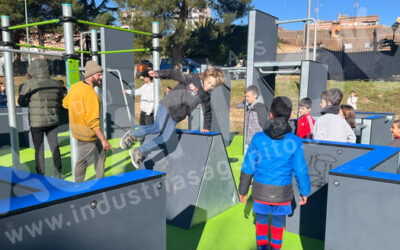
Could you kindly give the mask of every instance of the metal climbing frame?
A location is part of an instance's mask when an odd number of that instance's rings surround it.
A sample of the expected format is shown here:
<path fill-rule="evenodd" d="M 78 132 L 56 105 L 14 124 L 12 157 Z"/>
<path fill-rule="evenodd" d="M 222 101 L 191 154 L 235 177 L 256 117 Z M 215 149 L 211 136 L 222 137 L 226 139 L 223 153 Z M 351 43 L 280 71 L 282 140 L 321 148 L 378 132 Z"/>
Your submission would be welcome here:
<path fill-rule="evenodd" d="M 98 61 L 98 54 L 115 53 L 121 53 L 141 51 L 146 51 L 150 49 L 136 49 L 119 51 L 97 52 L 97 42 L 95 46 L 94 44 L 97 39 L 94 35 L 94 32 L 97 37 L 97 30 L 91 30 L 92 40 L 92 51 L 74 50 L 73 35 L 73 23 L 75 22 L 83 24 L 128 32 L 139 34 L 153 36 L 153 64 L 155 70 L 159 69 L 160 61 L 159 53 L 160 49 L 159 44 L 160 35 L 158 22 L 153 22 L 153 33 L 131 30 L 79 20 L 74 20 L 72 14 L 72 4 L 62 4 L 62 12 L 63 16 L 62 20 L 58 19 L 15 26 L 10 26 L 9 16 L 1 16 L 1 20 L 3 44 L 3 48 L 0 48 L 0 52 L 4 53 L 5 63 L 5 72 L 8 96 L 15 96 L 13 74 L 12 53 L 36 54 L 40 55 L 56 57 L 66 57 L 66 62 L 68 87 L 79 81 L 79 61 L 74 53 L 83 53 L 92 54 L 92 59 Z M 63 25 L 65 49 L 31 45 L 27 44 L 15 44 L 20 47 L 38 48 L 52 50 L 63 51 L 65 54 L 47 53 L 41 52 L 27 51 L 12 49 L 11 34 L 11 30 L 24 28 L 34 26 L 52 24 L 61 22 Z M 18 168 L 20 163 L 18 135 L 16 120 L 15 103 L 15 98 L 8 98 L 8 109 L 9 119 L 10 137 L 12 156 L 12 162 L 14 167 Z M 70 133 L 71 145 L 71 167 L 73 175 L 77 154 L 77 142 Z M 155 81 L 155 93 L 159 95 L 159 82 Z M 155 96 L 156 104 L 158 104 L 159 96 Z M 94 51 L 99 53 L 93 53 Z"/>

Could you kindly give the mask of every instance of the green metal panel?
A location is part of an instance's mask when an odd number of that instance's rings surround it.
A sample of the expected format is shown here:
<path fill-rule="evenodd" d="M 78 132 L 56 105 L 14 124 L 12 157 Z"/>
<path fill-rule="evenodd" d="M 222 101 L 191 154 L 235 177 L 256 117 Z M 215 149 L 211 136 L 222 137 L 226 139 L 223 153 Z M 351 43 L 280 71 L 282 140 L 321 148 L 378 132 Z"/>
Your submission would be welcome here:
<path fill-rule="evenodd" d="M 68 80 L 67 78 L 69 88 L 74 84 L 80 81 L 79 68 L 79 60 L 77 59 L 67 59 L 67 71 Z"/>

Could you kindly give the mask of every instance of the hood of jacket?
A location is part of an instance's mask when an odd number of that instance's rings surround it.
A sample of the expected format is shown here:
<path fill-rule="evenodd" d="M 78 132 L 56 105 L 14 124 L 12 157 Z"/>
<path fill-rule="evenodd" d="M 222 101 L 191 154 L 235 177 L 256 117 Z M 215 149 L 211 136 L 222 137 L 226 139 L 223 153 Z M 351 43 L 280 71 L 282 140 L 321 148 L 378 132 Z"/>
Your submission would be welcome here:
<path fill-rule="evenodd" d="M 46 60 L 44 59 L 36 59 L 31 62 L 28 68 L 28 74 L 33 78 L 37 78 L 46 79 L 50 78 L 49 70 L 49 66 Z"/>
<path fill-rule="evenodd" d="M 322 109 L 320 113 L 322 114 L 320 115 L 329 114 L 339 114 L 340 108 L 340 106 L 336 105 L 334 106 L 327 106 L 323 109 Z"/>
<path fill-rule="evenodd" d="M 292 128 L 290 127 L 288 119 L 283 117 L 277 117 L 279 118 L 274 118 L 270 120 L 270 123 L 267 129 L 263 131 L 265 132 L 264 133 L 272 139 L 283 139 L 285 135 L 286 134 L 292 132 Z"/>

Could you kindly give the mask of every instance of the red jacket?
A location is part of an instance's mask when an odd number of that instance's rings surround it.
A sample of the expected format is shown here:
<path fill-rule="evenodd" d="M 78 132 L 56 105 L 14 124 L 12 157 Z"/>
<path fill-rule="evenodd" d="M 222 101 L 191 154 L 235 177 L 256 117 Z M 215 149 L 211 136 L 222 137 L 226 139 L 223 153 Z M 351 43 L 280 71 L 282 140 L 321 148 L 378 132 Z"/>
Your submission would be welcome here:
<path fill-rule="evenodd" d="M 305 138 L 310 139 L 312 138 L 312 134 L 314 127 L 315 122 L 310 113 L 299 118 L 297 122 L 297 136 L 299 136 L 301 138 Z"/>

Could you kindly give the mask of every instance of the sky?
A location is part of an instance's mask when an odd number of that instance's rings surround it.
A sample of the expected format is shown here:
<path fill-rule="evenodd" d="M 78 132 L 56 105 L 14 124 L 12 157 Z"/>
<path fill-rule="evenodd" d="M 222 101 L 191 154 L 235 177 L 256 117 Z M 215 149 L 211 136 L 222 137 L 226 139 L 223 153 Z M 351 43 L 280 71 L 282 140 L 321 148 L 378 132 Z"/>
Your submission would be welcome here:
<path fill-rule="evenodd" d="M 380 19 L 380 23 L 390 27 L 400 15 L 400 0 L 388 0 L 384 1 L 380 0 L 311 0 L 311 17 L 317 18 L 316 11 L 315 12 L 317 3 L 319 8 L 318 17 L 319 20 L 338 20 L 338 14 L 354 16 L 356 14 L 357 16 L 374 15 L 378 15 Z M 253 0 L 252 3 L 255 9 L 265 12 L 276 17 L 280 20 L 286 20 L 303 18 L 307 18 L 308 6 L 308 0 Z M 282 26 L 287 29 L 302 29 L 302 23 L 298 23 L 296 24 L 286 24 Z M 247 17 L 235 22 L 237 24 L 247 24 Z M 354 6 L 357 1 L 359 7 L 355 10 Z M 98 5 L 102 0 L 96 0 Z M 112 1 L 111 0 L 109 6 L 113 6 Z"/>
<path fill-rule="evenodd" d="M 319 6 L 318 19 L 326 21 L 331 20 L 338 20 L 338 14 L 354 16 L 356 12 L 356 16 L 374 15 L 378 15 L 380 19 L 380 23 L 390 27 L 396 21 L 397 17 L 400 17 L 400 0 L 388 0 L 384 1 L 374 0 L 312 0 L 311 3 L 311 17 L 317 18 L 315 10 L 318 1 L 318 8 Z M 308 8 L 308 0 L 252 0 L 253 4 L 256 9 L 267 13 L 278 18 L 280 20 L 286 20 L 303 18 L 307 18 Z M 283 28 L 290 29 L 301 29 L 302 24 L 286 24 Z M 355 12 L 355 2 L 358 2 L 358 7 Z M 247 18 L 242 22 L 247 24 Z"/>

